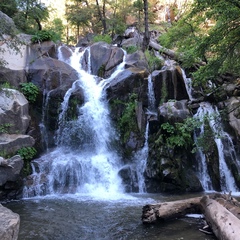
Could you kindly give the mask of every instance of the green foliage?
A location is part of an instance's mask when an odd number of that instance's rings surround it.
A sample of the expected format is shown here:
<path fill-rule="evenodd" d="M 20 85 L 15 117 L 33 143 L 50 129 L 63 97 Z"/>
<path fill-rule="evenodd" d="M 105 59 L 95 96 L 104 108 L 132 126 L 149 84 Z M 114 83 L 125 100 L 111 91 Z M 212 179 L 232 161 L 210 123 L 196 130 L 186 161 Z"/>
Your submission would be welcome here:
<path fill-rule="evenodd" d="M 53 31 L 41 30 L 43 31 L 39 31 L 34 34 L 31 39 L 31 42 L 34 43 L 39 43 L 41 42 L 54 40 L 54 36 L 52 32 Z"/>
<path fill-rule="evenodd" d="M 9 132 L 9 128 L 13 125 L 8 123 L 7 123 L 5 124 L 0 124 L 0 134 L 3 133 L 8 133 Z"/>
<path fill-rule="evenodd" d="M 24 165 L 23 172 L 25 176 L 30 175 L 31 173 L 31 168 L 30 161 L 36 156 L 37 152 L 37 150 L 33 147 L 24 147 L 20 149 L 17 152 L 17 154 L 21 156 L 24 161 Z"/>
<path fill-rule="evenodd" d="M 17 154 L 21 156 L 23 158 L 21 159 L 27 160 L 31 160 L 36 156 L 37 152 L 37 150 L 33 147 L 24 147 L 20 149 L 17 152 Z"/>
<path fill-rule="evenodd" d="M 99 41 L 105 42 L 109 44 L 113 41 L 112 40 L 110 36 L 108 35 L 98 35 L 94 37 L 93 40 L 95 42 L 101 42 Z"/>
<path fill-rule="evenodd" d="M 121 135 L 121 139 L 125 144 L 129 137 L 131 132 L 137 130 L 136 115 L 135 111 L 137 95 L 136 94 L 132 94 L 130 97 L 128 102 L 123 102 L 119 100 L 115 100 L 114 104 L 117 105 L 124 105 L 124 109 L 122 115 L 119 119 L 118 124 L 118 130 L 119 128 Z"/>
<path fill-rule="evenodd" d="M 187 118 L 182 122 L 177 122 L 173 124 L 171 124 L 168 122 L 162 124 L 161 126 L 162 132 L 161 130 L 162 135 L 160 136 L 160 140 L 164 142 L 169 148 L 173 148 L 178 147 L 187 149 L 189 147 L 193 146 L 194 143 L 193 138 L 193 132 L 195 128 L 200 126 L 200 121 L 196 119 L 192 118 Z"/>
<path fill-rule="evenodd" d="M 30 82 L 28 83 L 22 83 L 20 84 L 21 90 L 22 92 L 30 103 L 34 103 L 36 101 L 39 91 L 38 87 L 34 84 Z"/>
<path fill-rule="evenodd" d="M 206 84 L 208 80 L 211 80 L 217 84 L 216 77 L 224 73 L 231 73 L 239 77 L 240 74 L 240 27 L 239 23 L 240 19 L 240 6 L 238 1 L 226 0 L 208 0 L 204 1 L 200 0 L 195 0 L 190 11 L 181 19 L 176 23 L 174 23 L 167 33 L 159 38 L 160 43 L 166 47 L 176 48 L 180 53 L 181 51 L 183 63 L 186 67 L 190 67 L 199 62 L 203 61 L 207 64 L 201 66 L 194 75 L 195 84 L 202 86 Z"/>
<path fill-rule="evenodd" d="M 63 39 L 64 35 L 64 26 L 62 20 L 58 18 L 54 18 L 56 19 L 52 19 L 54 20 L 52 21 L 46 26 L 45 30 L 49 32 L 52 36 L 50 40 L 55 41 L 53 42 L 61 41 Z"/>
<path fill-rule="evenodd" d="M 145 52 L 145 56 L 148 63 L 149 71 L 151 72 L 157 69 L 161 69 L 162 65 L 162 61 L 157 57 L 153 55 L 150 51 L 146 50 Z"/>
<path fill-rule="evenodd" d="M 37 30 L 42 30 L 42 22 L 46 21 L 48 19 L 49 13 L 48 9 L 45 5 L 37 0 L 18 0 L 18 12 L 14 15 L 13 19 L 15 23 L 18 28 L 26 33 L 31 34 Z"/>
<path fill-rule="evenodd" d="M 15 87 L 11 86 L 9 82 L 5 82 L 1 84 L 0 85 L 0 90 L 4 88 L 7 89 L 15 89 Z"/>
<path fill-rule="evenodd" d="M 17 4 L 15 0 L 1 0 L 0 3 L 0 11 L 1 11 L 6 14 L 10 17 L 14 16 L 14 15 L 17 11 Z"/>
<path fill-rule="evenodd" d="M 131 54 L 137 51 L 138 49 L 138 47 L 136 46 L 128 46 L 130 47 L 126 47 L 127 54 Z"/>
<path fill-rule="evenodd" d="M 7 51 L 2 47 L 4 43 L 7 47 L 15 53 L 19 53 L 20 51 L 20 50 L 19 46 L 22 44 L 20 39 L 17 36 L 17 30 L 15 25 L 11 19 L 10 19 L 4 14 L 0 12 L 0 20 L 1 18 L 0 25 L 0 43 L 1 41 L 0 50 L 0 66 L 3 66 L 7 64 L 7 62 L 1 57 L 3 56 L 5 51 Z"/>

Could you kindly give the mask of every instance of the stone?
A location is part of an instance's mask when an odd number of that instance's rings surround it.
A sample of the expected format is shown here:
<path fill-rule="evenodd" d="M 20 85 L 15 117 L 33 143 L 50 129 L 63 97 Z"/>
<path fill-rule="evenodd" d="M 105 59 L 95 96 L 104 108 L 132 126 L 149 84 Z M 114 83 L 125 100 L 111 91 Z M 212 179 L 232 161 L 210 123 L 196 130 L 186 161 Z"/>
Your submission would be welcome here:
<path fill-rule="evenodd" d="M 31 147 L 34 145 L 35 141 L 32 137 L 28 135 L 16 134 L 0 134 L 0 153 L 4 153 L 2 154 L 7 155 L 15 154 L 17 151 L 18 150 L 23 147 Z"/>
<path fill-rule="evenodd" d="M 100 76 L 101 77 L 106 78 L 110 77 L 113 72 L 115 71 L 117 66 L 123 61 L 124 53 L 122 49 L 118 47 L 109 45 L 109 44 L 102 42 L 98 42 L 90 46 L 91 62 L 91 73 L 94 75 Z M 86 71 L 88 68 L 86 59 L 88 59 L 88 51 L 85 51 L 83 58 L 84 63 L 83 67 Z"/>
<path fill-rule="evenodd" d="M 0 186 L 3 186 L 7 181 L 11 181 L 13 182 L 18 180 L 20 173 L 23 167 L 23 162 L 22 158 L 18 155 L 16 155 L 7 160 L 1 158 L 1 162 L 3 162 L 7 164 L 7 166 L 0 165 Z"/>
<path fill-rule="evenodd" d="M 0 239 L 3 240 L 17 240 L 18 238 L 19 229 L 20 225 L 20 216 L 0 204 Z"/>
<path fill-rule="evenodd" d="M 169 122 L 173 123 L 177 122 L 181 122 L 188 117 L 192 116 L 191 115 L 188 108 L 187 107 L 187 100 L 182 100 L 180 101 L 175 101 L 163 103 L 158 109 L 158 113 L 160 121 L 163 122 Z"/>
<path fill-rule="evenodd" d="M 5 89 L 5 88 L 0 91 L 0 121 L 1 125 L 8 124 L 9 126 L 7 130 L 8 133 L 14 133 L 25 134 L 29 125 L 30 119 L 30 117 L 28 113 L 28 106 L 29 108 L 28 102 L 23 94 L 18 91 L 14 89 Z"/>

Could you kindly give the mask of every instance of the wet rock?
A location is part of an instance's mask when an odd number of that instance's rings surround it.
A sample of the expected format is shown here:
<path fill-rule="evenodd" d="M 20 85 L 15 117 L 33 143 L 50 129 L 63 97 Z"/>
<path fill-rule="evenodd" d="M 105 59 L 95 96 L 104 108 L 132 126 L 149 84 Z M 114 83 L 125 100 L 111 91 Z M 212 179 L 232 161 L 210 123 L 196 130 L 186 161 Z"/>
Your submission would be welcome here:
<path fill-rule="evenodd" d="M 32 137 L 28 135 L 16 134 L 0 134 L 0 152 L 4 153 L 6 155 L 11 155 L 16 153 L 17 151 L 18 150 L 23 147 L 31 147 L 34 145 L 35 141 Z"/>
<path fill-rule="evenodd" d="M 28 111 L 28 102 L 22 93 L 14 89 L 2 89 L 0 92 L 0 122 L 2 126 L 7 124 L 7 129 L 6 129 L 8 133 L 14 133 L 19 132 L 17 133 L 25 134 L 28 127 L 29 126 L 30 118 Z"/>
<path fill-rule="evenodd" d="M 90 49 L 91 59 L 90 58 L 91 72 L 94 75 L 96 75 L 104 78 L 108 78 L 115 71 L 117 66 L 123 61 L 124 53 L 121 49 L 115 46 L 112 46 L 106 43 L 102 42 L 99 42 L 92 45 L 91 45 Z M 87 62 L 89 62 L 85 60 L 84 63 L 83 67 L 86 71 L 88 69 Z M 87 50 L 84 54 L 84 59 L 89 59 L 88 58 L 88 52 Z"/>
<path fill-rule="evenodd" d="M 22 190 L 23 186 L 23 180 L 21 174 L 21 173 L 23 166 L 23 162 L 22 158 L 18 155 L 15 155 L 9 159 L 5 159 L 1 158 L 1 162 L 3 163 L 4 161 L 4 165 L 0 165 L 0 200 L 11 199 L 17 199 L 21 197 Z"/>
<path fill-rule="evenodd" d="M 17 240 L 18 238 L 19 229 L 20 225 L 20 218 L 18 214 L 12 212 L 11 210 L 4 207 L 0 204 L 0 239 L 3 240 Z"/>

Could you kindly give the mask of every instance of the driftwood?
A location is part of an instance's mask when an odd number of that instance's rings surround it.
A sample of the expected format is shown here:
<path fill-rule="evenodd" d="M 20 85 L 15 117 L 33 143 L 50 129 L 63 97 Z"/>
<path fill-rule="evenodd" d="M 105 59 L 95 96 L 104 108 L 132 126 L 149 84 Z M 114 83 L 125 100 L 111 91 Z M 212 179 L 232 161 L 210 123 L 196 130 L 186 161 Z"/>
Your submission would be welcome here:
<path fill-rule="evenodd" d="M 151 41 L 149 42 L 149 46 L 156 50 L 161 52 L 170 57 L 171 59 L 178 60 L 179 56 L 176 53 L 176 52 L 170 49 L 168 49 L 162 46 L 155 42 Z"/>
<path fill-rule="evenodd" d="M 171 202 L 166 202 L 162 203 L 145 205 L 143 208 L 142 217 L 142 222 L 145 223 L 153 223 L 157 221 L 158 220 L 165 220 L 182 217 L 190 213 L 200 213 L 201 211 L 201 205 L 200 203 L 201 197 L 195 197 L 197 198 L 192 198 L 184 200 L 180 200 Z"/>
<path fill-rule="evenodd" d="M 240 240 L 240 203 L 230 195 L 232 194 L 230 192 L 228 195 L 224 194 L 216 194 L 208 196 L 199 197 L 176 201 L 145 205 L 142 212 L 142 222 L 145 224 L 149 223 L 153 223 L 159 220 L 166 220 L 183 217 L 187 214 L 194 213 L 201 213 L 205 215 L 206 226 L 199 230 L 203 232 L 208 234 L 213 232 L 219 240 Z"/>
<path fill-rule="evenodd" d="M 221 240 L 239 240 L 240 238 L 240 220 L 229 211 L 222 205 L 218 202 L 216 200 L 212 199 L 208 196 L 204 196 L 200 201 L 203 209 L 203 213 L 208 224 L 211 228 L 216 237 Z"/>

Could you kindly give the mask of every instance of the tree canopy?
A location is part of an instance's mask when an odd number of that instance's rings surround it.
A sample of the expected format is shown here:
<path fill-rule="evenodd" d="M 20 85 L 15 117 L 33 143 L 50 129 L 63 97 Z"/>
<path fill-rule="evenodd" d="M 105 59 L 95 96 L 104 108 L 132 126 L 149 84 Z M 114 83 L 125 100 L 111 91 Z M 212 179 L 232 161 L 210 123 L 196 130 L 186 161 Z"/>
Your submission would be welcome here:
<path fill-rule="evenodd" d="M 180 53 L 182 53 L 182 62 L 185 67 L 192 67 L 196 62 L 205 61 L 204 65 L 200 66 L 194 75 L 195 80 L 200 84 L 209 80 L 214 81 L 220 74 L 229 73 L 238 76 L 240 75 L 240 2 L 237 0 L 195 0 L 193 4 L 186 14 L 177 22 L 172 24 L 172 26 L 167 33 L 160 37 L 160 41 L 164 46 L 174 48 Z"/>

